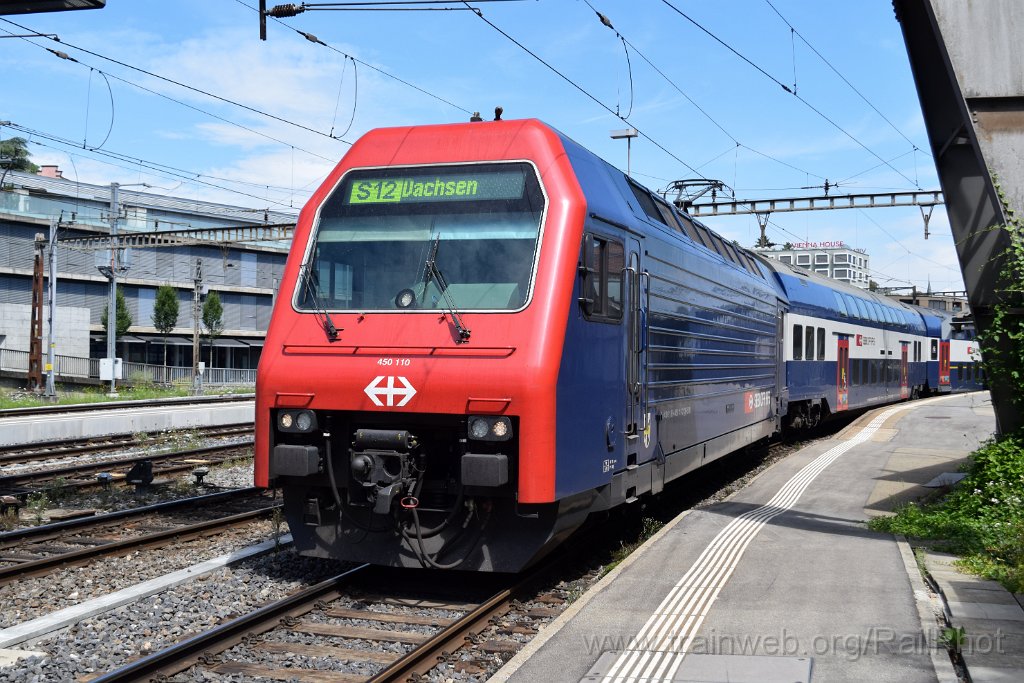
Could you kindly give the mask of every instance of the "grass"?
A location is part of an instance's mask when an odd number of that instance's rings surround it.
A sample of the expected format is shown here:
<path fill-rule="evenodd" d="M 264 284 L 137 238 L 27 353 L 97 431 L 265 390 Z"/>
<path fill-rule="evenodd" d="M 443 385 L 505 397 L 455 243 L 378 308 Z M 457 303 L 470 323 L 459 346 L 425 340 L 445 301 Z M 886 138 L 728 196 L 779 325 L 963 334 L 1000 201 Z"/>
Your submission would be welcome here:
<path fill-rule="evenodd" d="M 640 521 L 640 528 L 636 530 L 633 540 L 620 542 L 620 547 L 612 552 L 611 560 L 604 566 L 601 576 L 605 575 L 617 566 L 645 542 L 657 533 L 664 525 L 662 521 L 649 517 L 643 517 Z"/>
<path fill-rule="evenodd" d="M 902 534 L 913 538 L 934 540 L 935 548 L 962 556 L 957 566 L 983 577 L 999 581 L 1011 592 L 1024 592 L 1024 432 L 1019 432 L 987 443 L 973 453 L 965 469 L 967 476 L 953 489 L 938 501 L 921 504 L 912 503 L 898 508 L 894 517 L 875 518 L 868 524 L 872 529 Z"/>
<path fill-rule="evenodd" d="M 190 385 L 157 386 L 150 383 L 141 383 L 137 385 L 122 384 L 117 386 L 118 396 L 113 398 L 107 396 L 107 387 L 89 388 L 71 391 L 58 390 L 57 401 L 52 401 L 40 395 L 18 391 L 7 391 L 0 394 L 0 409 L 73 404 L 134 400 L 145 400 L 189 396 Z M 224 387 L 209 391 L 207 395 L 243 393 L 252 393 L 252 387 Z"/>

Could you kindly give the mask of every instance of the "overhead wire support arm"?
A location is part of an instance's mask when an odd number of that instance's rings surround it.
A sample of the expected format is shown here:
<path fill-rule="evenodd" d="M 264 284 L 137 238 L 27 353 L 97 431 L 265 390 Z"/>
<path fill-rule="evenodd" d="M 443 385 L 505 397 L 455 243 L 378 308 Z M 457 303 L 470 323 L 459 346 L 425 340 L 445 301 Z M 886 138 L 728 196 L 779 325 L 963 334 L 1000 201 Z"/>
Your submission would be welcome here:
<path fill-rule="evenodd" d="M 215 242 L 220 243 L 230 243 L 272 241 L 283 241 L 291 239 L 295 226 L 291 223 L 185 229 L 179 230 L 120 233 L 113 236 L 79 237 L 58 240 L 60 246 L 81 251 L 91 251 L 113 249 L 166 247 Z"/>
<path fill-rule="evenodd" d="M 455 6 L 465 4 L 459 0 L 393 0 L 309 3 L 289 3 L 276 5 L 267 10 L 265 0 L 259 1 L 260 26 L 260 39 L 266 41 L 266 17 L 278 19 L 295 17 L 307 11 L 476 11 L 469 7 Z M 520 2 L 524 0 L 474 0 L 479 3 L 498 2 Z"/>
<path fill-rule="evenodd" d="M 816 197 L 805 197 L 741 200 L 692 204 L 685 208 L 693 216 L 713 216 L 823 210 L 881 208 L 915 206 L 932 206 L 944 203 L 942 191 L 919 191 L 865 194 L 831 195 Z M 679 200 L 676 200 L 677 207 L 684 208 Z"/>

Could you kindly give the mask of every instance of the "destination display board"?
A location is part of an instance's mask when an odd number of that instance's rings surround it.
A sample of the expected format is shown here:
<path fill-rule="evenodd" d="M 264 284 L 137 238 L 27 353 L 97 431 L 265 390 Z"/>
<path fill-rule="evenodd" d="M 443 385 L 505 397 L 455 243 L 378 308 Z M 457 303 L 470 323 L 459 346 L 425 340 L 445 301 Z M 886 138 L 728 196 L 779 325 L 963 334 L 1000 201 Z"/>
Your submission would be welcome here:
<path fill-rule="evenodd" d="M 398 175 L 386 177 L 358 177 L 352 180 L 348 191 L 344 196 L 345 203 L 351 205 L 395 203 L 446 202 L 522 199 L 525 187 L 525 177 L 521 170 L 488 170 L 482 167 L 479 172 L 442 173 Z"/>

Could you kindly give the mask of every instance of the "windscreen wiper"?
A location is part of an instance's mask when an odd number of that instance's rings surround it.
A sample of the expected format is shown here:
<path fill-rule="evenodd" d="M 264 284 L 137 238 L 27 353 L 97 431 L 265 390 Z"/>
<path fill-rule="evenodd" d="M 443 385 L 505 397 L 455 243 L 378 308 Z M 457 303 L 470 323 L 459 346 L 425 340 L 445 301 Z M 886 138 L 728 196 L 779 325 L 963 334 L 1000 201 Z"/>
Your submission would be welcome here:
<path fill-rule="evenodd" d="M 438 234 L 430 248 L 424 267 L 424 298 L 431 279 L 435 279 L 447 312 L 450 316 L 458 334 L 457 343 L 465 343 L 470 339 L 471 331 L 464 325 L 453 298 L 448 289 L 448 284 L 442 273 L 436 265 L 436 256 L 439 244 L 440 234 Z"/>
<path fill-rule="evenodd" d="M 318 283 L 312 282 L 312 269 L 309 263 L 303 263 L 300 269 L 300 275 L 308 300 L 311 300 L 314 307 L 314 313 L 330 342 L 337 341 L 339 330 L 334 324 L 329 314 L 321 303 Z"/>

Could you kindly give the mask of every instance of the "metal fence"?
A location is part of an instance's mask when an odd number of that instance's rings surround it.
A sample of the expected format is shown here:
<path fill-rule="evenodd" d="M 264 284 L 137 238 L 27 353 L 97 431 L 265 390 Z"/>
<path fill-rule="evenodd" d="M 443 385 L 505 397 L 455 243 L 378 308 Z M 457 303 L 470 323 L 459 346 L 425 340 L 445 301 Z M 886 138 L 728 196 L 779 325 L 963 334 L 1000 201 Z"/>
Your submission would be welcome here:
<path fill-rule="evenodd" d="M 123 381 L 134 382 L 174 383 L 192 383 L 192 367 L 154 365 L 141 363 L 126 362 L 122 364 Z M 99 379 L 99 359 L 94 359 L 61 355 L 55 355 L 55 376 L 59 379 Z M 256 369 L 224 368 L 207 368 L 203 376 L 203 384 L 216 385 L 255 384 Z M 0 348 L 0 370 L 27 373 L 29 366 L 29 352 L 24 351 Z"/>

